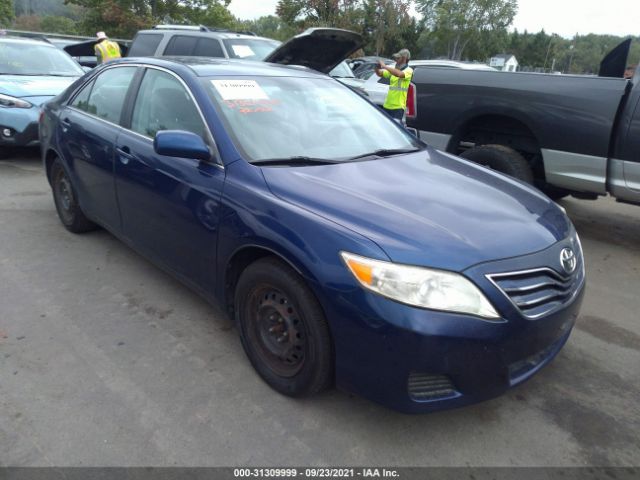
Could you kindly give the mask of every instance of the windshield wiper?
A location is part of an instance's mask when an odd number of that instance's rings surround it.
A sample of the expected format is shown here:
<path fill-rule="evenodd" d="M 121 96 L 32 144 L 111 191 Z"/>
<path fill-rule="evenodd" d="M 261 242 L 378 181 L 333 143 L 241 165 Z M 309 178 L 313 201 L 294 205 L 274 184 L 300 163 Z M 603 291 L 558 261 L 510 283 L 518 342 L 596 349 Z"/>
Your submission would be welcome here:
<path fill-rule="evenodd" d="M 329 164 L 342 163 L 339 161 L 323 158 L 319 158 L 304 156 L 293 156 L 284 158 L 261 159 L 250 162 L 255 165 L 269 166 L 286 165 L 327 165 Z"/>
<path fill-rule="evenodd" d="M 404 149 L 380 149 L 352 157 L 349 158 L 349 160 L 354 160 L 369 157 L 375 156 L 380 157 L 387 157 L 389 156 L 416 152 L 422 150 L 421 148 L 408 148 Z"/>

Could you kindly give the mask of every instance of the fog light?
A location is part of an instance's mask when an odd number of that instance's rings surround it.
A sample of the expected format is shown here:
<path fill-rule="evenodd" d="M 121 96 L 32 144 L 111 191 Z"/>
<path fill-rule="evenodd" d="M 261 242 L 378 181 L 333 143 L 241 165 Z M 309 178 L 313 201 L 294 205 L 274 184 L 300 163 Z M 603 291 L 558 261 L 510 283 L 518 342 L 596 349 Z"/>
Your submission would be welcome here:
<path fill-rule="evenodd" d="M 7 137 L 11 137 L 12 135 L 12 130 L 8 128 L 4 128 L 2 131 L 3 136 Z"/>

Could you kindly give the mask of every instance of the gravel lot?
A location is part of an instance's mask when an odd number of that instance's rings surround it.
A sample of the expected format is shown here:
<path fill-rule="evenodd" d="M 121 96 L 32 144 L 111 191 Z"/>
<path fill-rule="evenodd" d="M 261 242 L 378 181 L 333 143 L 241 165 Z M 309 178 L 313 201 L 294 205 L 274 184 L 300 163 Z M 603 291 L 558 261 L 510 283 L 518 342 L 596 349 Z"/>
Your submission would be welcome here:
<path fill-rule="evenodd" d="M 593 202 L 570 199 L 562 202 L 581 234 L 587 262 L 588 290 L 577 327 L 558 358 L 531 381 L 500 398 L 475 406 L 430 415 L 405 416 L 335 390 L 313 399 L 297 401 L 280 396 L 268 388 L 251 369 L 229 319 L 103 230 L 79 236 L 67 232 L 57 220 L 48 185 L 36 156 L 27 155 L 0 162 L 0 465 L 22 466 L 263 465 L 375 465 L 503 466 L 640 465 L 640 207 L 617 204 L 609 198 Z"/>

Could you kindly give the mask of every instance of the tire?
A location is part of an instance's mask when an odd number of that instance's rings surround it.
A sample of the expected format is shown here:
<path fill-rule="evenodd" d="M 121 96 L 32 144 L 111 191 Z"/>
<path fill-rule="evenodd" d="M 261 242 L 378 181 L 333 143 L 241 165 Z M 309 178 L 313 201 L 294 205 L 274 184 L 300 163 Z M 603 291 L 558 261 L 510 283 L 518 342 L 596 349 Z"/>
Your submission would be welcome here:
<path fill-rule="evenodd" d="M 534 178 L 532 169 L 526 159 L 518 152 L 512 148 L 500 145 L 481 145 L 466 151 L 460 155 L 461 157 L 508 175 L 532 185 L 534 184 Z"/>
<path fill-rule="evenodd" d="M 96 229 L 97 225 L 91 221 L 85 216 L 77 202 L 77 196 L 70 179 L 64 167 L 59 159 L 55 159 L 51 169 L 50 178 L 54 201 L 59 218 L 66 229 L 74 233 L 84 233 Z"/>
<path fill-rule="evenodd" d="M 275 390 L 287 396 L 298 397 L 314 395 L 328 387 L 333 381 L 333 347 L 328 325 L 319 303 L 302 278 L 288 266 L 273 257 L 268 257 L 259 260 L 247 267 L 239 278 L 235 295 L 235 309 L 242 345 L 252 365 L 265 382 Z"/>
<path fill-rule="evenodd" d="M 559 200 L 568 196 L 571 192 L 567 190 L 561 188 L 546 184 L 544 184 L 540 189 L 550 198 L 553 200 Z"/>

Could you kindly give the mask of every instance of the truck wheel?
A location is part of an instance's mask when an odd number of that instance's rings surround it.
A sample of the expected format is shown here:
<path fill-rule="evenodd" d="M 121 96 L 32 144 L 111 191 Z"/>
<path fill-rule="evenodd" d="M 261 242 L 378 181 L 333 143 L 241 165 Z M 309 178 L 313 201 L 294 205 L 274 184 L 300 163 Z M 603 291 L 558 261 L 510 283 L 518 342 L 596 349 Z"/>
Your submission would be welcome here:
<path fill-rule="evenodd" d="M 59 217 L 66 229 L 74 233 L 81 233 L 93 230 L 97 228 L 96 224 L 92 222 L 85 216 L 77 202 L 77 196 L 70 179 L 60 160 L 56 158 L 51 168 L 51 183 L 56 209 Z"/>
<path fill-rule="evenodd" d="M 532 170 L 526 159 L 518 152 L 512 148 L 500 145 L 481 145 L 466 151 L 460 155 L 461 157 L 485 166 L 523 181 L 532 185 L 534 184 L 534 179 Z"/>
<path fill-rule="evenodd" d="M 316 298 L 299 275 L 289 267 L 273 257 L 268 257 L 259 260 L 247 267 L 241 275 L 236 288 L 235 301 L 236 318 L 243 347 L 253 366 L 266 383 L 280 393 L 294 397 L 311 395 L 319 392 L 331 384 L 333 376 L 333 346 L 325 316 Z"/>

